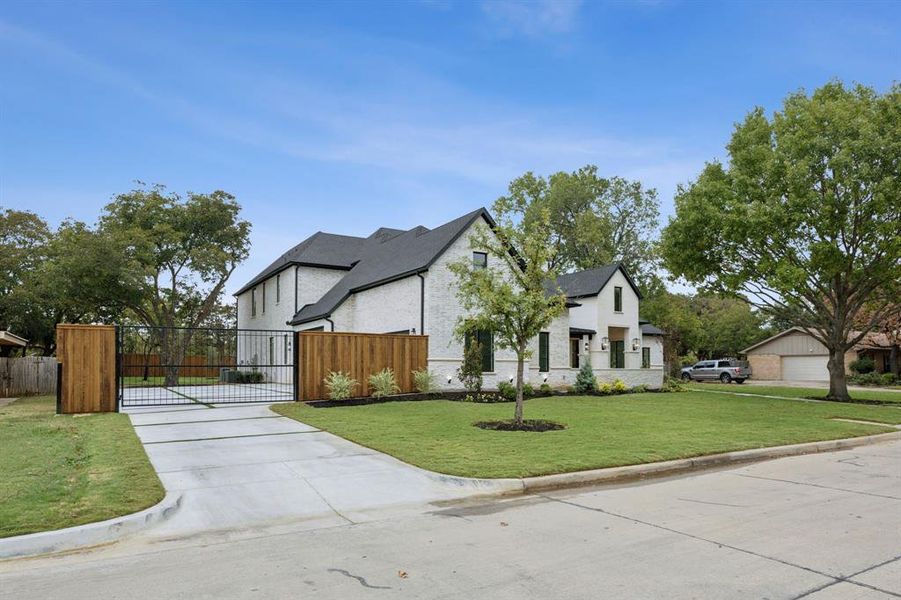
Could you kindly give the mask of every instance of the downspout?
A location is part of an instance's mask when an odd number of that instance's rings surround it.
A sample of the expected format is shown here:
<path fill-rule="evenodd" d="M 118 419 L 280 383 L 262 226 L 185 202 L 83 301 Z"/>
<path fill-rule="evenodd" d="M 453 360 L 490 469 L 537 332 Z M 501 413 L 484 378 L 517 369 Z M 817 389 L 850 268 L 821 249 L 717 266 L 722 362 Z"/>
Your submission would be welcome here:
<path fill-rule="evenodd" d="M 425 279 L 421 271 L 417 275 L 420 279 L 421 284 L 420 287 L 420 329 L 419 331 L 420 335 L 425 335 L 424 326 L 425 293 Z"/>
<path fill-rule="evenodd" d="M 331 320 L 330 316 L 327 316 L 323 319 L 326 320 L 329 324 L 330 322 L 331 330 L 333 333 L 335 330 L 335 325 L 333 321 Z"/>

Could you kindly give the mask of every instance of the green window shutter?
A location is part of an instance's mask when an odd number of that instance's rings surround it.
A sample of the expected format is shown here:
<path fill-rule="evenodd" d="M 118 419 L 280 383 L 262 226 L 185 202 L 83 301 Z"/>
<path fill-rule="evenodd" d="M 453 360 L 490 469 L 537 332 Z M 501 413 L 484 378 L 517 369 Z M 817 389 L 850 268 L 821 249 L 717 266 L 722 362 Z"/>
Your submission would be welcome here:
<path fill-rule="evenodd" d="M 539 372 L 549 372 L 549 332 L 541 332 L 539 335 Z"/>

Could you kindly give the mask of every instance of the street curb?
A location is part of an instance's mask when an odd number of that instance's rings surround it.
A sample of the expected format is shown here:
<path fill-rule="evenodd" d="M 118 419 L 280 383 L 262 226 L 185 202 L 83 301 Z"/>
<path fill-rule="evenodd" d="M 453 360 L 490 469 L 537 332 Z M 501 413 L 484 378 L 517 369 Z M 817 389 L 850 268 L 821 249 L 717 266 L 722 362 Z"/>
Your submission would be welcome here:
<path fill-rule="evenodd" d="M 0 560 L 52 553 L 101 544 L 116 540 L 162 522 L 171 517 L 181 505 L 182 497 L 181 492 L 168 492 L 163 500 L 153 506 L 138 512 L 98 522 L 62 529 L 29 534 L 0 539 Z"/>
<path fill-rule="evenodd" d="M 721 466 L 777 458 L 843 450 L 888 441 L 901 440 L 901 430 L 882 434 L 781 446 L 736 451 L 675 460 L 522 478 L 485 479 L 446 475 L 404 463 L 420 471 L 436 482 L 470 489 L 478 495 L 504 495 L 628 481 L 671 475 Z"/>
<path fill-rule="evenodd" d="M 738 451 L 652 463 L 525 478 L 521 479 L 524 492 L 580 486 L 669 475 L 719 466 L 769 459 L 843 450 L 888 441 L 901 440 L 901 431 L 858 437 Z"/>

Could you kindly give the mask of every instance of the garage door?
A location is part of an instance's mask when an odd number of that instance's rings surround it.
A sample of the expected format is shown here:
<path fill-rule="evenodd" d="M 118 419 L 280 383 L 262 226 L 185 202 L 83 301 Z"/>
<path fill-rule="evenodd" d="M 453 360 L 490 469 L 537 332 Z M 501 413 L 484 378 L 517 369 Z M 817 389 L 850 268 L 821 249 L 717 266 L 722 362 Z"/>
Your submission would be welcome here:
<path fill-rule="evenodd" d="M 826 356 L 821 355 L 817 356 L 782 356 L 782 378 L 786 380 L 813 381 L 824 381 L 829 379 Z"/>

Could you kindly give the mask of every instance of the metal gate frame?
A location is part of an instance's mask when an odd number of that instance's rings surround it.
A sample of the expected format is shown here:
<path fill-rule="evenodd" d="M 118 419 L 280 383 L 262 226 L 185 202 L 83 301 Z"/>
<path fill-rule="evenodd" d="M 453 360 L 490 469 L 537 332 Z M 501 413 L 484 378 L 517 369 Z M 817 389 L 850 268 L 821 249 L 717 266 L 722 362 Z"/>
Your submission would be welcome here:
<path fill-rule="evenodd" d="M 297 400 L 299 393 L 297 373 L 297 333 L 292 330 L 217 328 L 157 327 L 140 325 L 116 325 L 116 409 L 140 407 L 196 404 L 208 406 L 216 404 L 265 403 Z M 143 341 L 143 351 L 139 353 L 126 353 L 127 346 L 137 340 Z"/>

